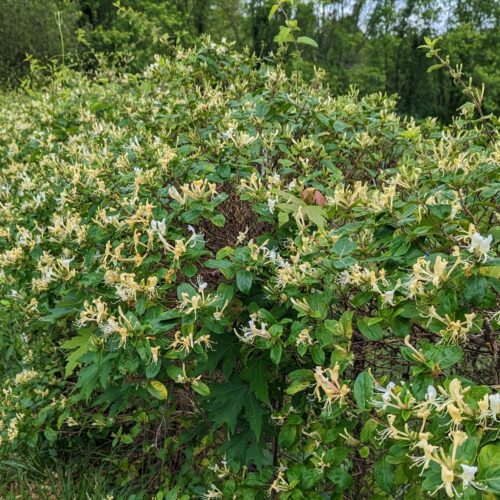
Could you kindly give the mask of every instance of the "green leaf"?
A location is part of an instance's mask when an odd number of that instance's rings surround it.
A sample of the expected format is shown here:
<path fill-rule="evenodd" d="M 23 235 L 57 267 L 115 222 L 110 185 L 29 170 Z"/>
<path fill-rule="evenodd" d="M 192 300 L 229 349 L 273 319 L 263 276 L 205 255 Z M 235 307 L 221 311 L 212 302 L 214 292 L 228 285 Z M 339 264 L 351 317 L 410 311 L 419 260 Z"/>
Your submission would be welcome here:
<path fill-rule="evenodd" d="M 211 217 L 210 216 L 210 220 L 215 226 L 220 227 L 224 227 L 226 220 L 224 215 L 219 213 L 215 215 Z"/>
<path fill-rule="evenodd" d="M 345 311 L 342 315 L 340 319 L 341 331 L 342 335 L 346 337 L 347 338 L 352 338 L 353 328 L 352 329 L 352 324 L 353 312 L 351 311 Z"/>
<path fill-rule="evenodd" d="M 492 266 L 485 266 L 480 268 L 479 271 L 481 275 L 491 277 L 496 279 L 500 279 L 500 265 L 494 265 Z"/>
<path fill-rule="evenodd" d="M 342 492 L 352 487 L 354 483 L 352 476 L 346 471 L 339 467 L 330 470 L 327 474 L 329 480 L 336 485 L 336 491 Z"/>
<path fill-rule="evenodd" d="M 335 268 L 340 270 L 347 269 L 356 264 L 356 259 L 350 256 L 346 256 L 346 257 L 340 259 L 333 262 L 333 265 Z"/>
<path fill-rule="evenodd" d="M 352 305 L 355 307 L 359 307 L 363 306 L 372 300 L 373 296 L 373 292 L 368 292 L 364 291 L 366 292 L 360 292 L 355 295 L 351 300 Z"/>
<path fill-rule="evenodd" d="M 368 442 L 373 443 L 377 436 L 376 432 L 378 427 L 377 421 L 371 418 L 367 420 L 360 434 L 360 438 L 362 442 Z"/>
<path fill-rule="evenodd" d="M 486 278 L 479 276 L 472 276 L 466 280 L 464 290 L 464 297 L 466 301 L 476 306 L 480 306 L 484 300 L 486 294 L 487 282 Z"/>
<path fill-rule="evenodd" d="M 357 321 L 358 328 L 364 337 L 370 340 L 374 341 L 383 339 L 384 334 L 383 329 L 379 323 L 383 320 L 383 318 L 377 317 L 365 317 Z"/>
<path fill-rule="evenodd" d="M 459 456 L 461 461 L 471 464 L 475 462 L 477 453 L 478 445 L 478 439 L 472 436 L 468 436 L 464 442 L 460 445 L 457 451 L 457 456 Z"/>
<path fill-rule="evenodd" d="M 179 377 L 183 377 L 184 375 L 182 368 L 179 367 L 175 365 L 169 365 L 167 368 L 167 373 L 168 375 L 173 381 L 178 382 Z"/>
<path fill-rule="evenodd" d="M 487 487 L 488 491 L 494 494 L 500 495 L 500 445 L 496 444 L 488 444 L 481 449 L 478 458 L 478 473 L 477 478 L 481 483 Z"/>
<path fill-rule="evenodd" d="M 427 70 L 428 73 L 430 73 L 434 71 L 442 68 L 444 66 L 441 64 L 433 64 L 435 65 L 431 65 Z"/>
<path fill-rule="evenodd" d="M 183 273 L 188 277 L 191 278 L 196 275 L 198 271 L 196 266 L 195 265 L 191 263 L 186 263 L 182 268 Z"/>
<path fill-rule="evenodd" d="M 161 367 L 161 360 L 157 360 L 159 361 L 156 363 L 150 363 L 146 368 L 145 373 L 147 378 L 150 379 L 155 377 L 158 373 Z"/>
<path fill-rule="evenodd" d="M 310 221 L 314 223 L 320 230 L 324 228 L 326 221 L 325 222 L 326 212 L 322 208 L 318 206 L 308 205 L 303 205 L 302 208 L 302 213 L 310 219 Z"/>
<path fill-rule="evenodd" d="M 354 395 L 357 405 L 360 409 L 365 409 L 368 407 L 369 403 L 373 397 L 373 382 L 371 377 L 368 372 L 364 371 L 358 375 L 354 383 L 353 391 Z"/>
<path fill-rule="evenodd" d="M 225 453 L 227 458 L 229 461 L 237 459 L 247 463 L 254 463 L 258 469 L 261 469 L 263 461 L 265 458 L 265 449 L 262 443 L 256 440 L 254 432 L 250 429 L 245 429 L 245 430 L 229 438 L 226 442 L 220 449 Z M 229 499 L 233 497 L 233 495 L 229 495 Z"/>
<path fill-rule="evenodd" d="M 278 215 L 278 223 L 279 227 L 281 227 L 286 224 L 289 220 L 289 214 L 285 212 L 279 212 Z"/>
<path fill-rule="evenodd" d="M 168 391 L 164 384 L 159 381 L 155 380 L 148 382 L 147 388 L 148 392 L 154 397 L 159 400 L 166 400 L 168 396 Z"/>
<path fill-rule="evenodd" d="M 454 314 L 457 308 L 457 297 L 456 292 L 452 289 L 445 289 L 440 292 L 437 299 L 437 302 L 442 310 L 446 314 Z"/>
<path fill-rule="evenodd" d="M 139 316 L 143 315 L 145 311 L 146 299 L 147 298 L 143 295 L 138 298 L 136 304 L 136 309 L 135 307 L 136 312 Z"/>
<path fill-rule="evenodd" d="M 202 396 L 206 397 L 210 396 L 210 388 L 204 383 L 198 380 L 196 380 L 192 382 L 191 386 L 195 392 L 196 392 Z"/>
<path fill-rule="evenodd" d="M 310 369 L 298 369 L 293 371 L 288 374 L 288 378 L 293 381 L 298 380 L 310 380 L 310 381 L 314 380 L 314 375 L 312 370 Z"/>
<path fill-rule="evenodd" d="M 301 481 L 302 487 L 306 489 L 310 489 L 314 487 L 322 478 L 323 474 L 321 470 L 315 469 L 307 469 L 302 473 Z"/>
<path fill-rule="evenodd" d="M 378 485 L 386 492 L 390 493 L 394 484 L 395 479 L 395 475 L 393 467 L 383 458 L 377 461 L 374 468 L 374 473 L 375 479 Z"/>
<path fill-rule="evenodd" d="M 483 469 L 484 470 L 488 469 L 491 464 L 500 464 L 500 444 L 488 444 L 482 448 L 479 454 L 478 459 L 479 475 Z"/>
<path fill-rule="evenodd" d="M 407 253 L 411 246 L 411 243 L 401 236 L 396 236 L 393 240 L 390 245 L 390 253 L 392 257 L 402 256 Z"/>
<path fill-rule="evenodd" d="M 316 293 L 312 294 L 307 297 L 307 301 L 310 306 L 312 310 L 311 316 L 316 319 L 320 320 L 324 320 L 328 314 L 329 308 L 332 298 L 331 294 L 324 292 L 322 293 Z"/>
<path fill-rule="evenodd" d="M 66 359 L 67 363 L 65 369 L 65 377 L 67 378 L 71 375 L 78 364 L 79 359 L 85 354 L 87 353 L 90 347 L 90 339 L 93 332 L 89 329 L 80 329 L 80 335 L 64 342 L 61 346 L 62 349 L 76 349 L 75 351 L 68 355 Z"/>
<path fill-rule="evenodd" d="M 280 447 L 286 449 L 291 447 L 295 441 L 297 434 L 297 430 L 295 426 L 284 425 L 278 436 L 278 443 Z"/>
<path fill-rule="evenodd" d="M 284 43 L 292 41 L 293 39 L 291 35 L 291 29 L 284 26 L 280 26 L 280 30 L 278 34 L 278 35 L 275 36 L 274 41 L 276 41 L 279 45 L 283 45 Z"/>
<path fill-rule="evenodd" d="M 266 412 L 264 408 L 260 404 L 256 398 L 252 394 L 248 394 L 244 404 L 245 410 L 245 415 L 249 423 L 251 428 L 255 435 L 257 440 L 259 441 L 262 427 L 263 416 Z"/>
<path fill-rule="evenodd" d="M 82 393 L 85 398 L 88 399 L 94 390 L 96 386 L 98 381 L 99 369 L 99 365 L 95 364 L 91 364 L 86 366 L 79 371 L 78 380 L 76 386 L 77 387 L 82 389 Z"/>
<path fill-rule="evenodd" d="M 370 452 L 370 450 L 368 446 L 364 446 L 359 449 L 359 454 L 361 458 L 366 458 L 369 456 Z"/>
<path fill-rule="evenodd" d="M 425 472 L 424 477 L 425 478 L 422 484 L 422 489 L 426 491 L 431 491 L 436 489 L 442 482 L 440 468 L 434 465 Z"/>
<path fill-rule="evenodd" d="M 242 410 L 249 393 L 249 387 L 240 379 L 236 378 L 224 384 L 217 385 L 212 387 L 212 394 L 211 401 L 209 405 L 211 416 L 214 423 L 220 425 L 226 424 L 231 434 L 235 431 L 238 417 Z"/>
<path fill-rule="evenodd" d="M 484 470 L 484 471 L 478 479 L 480 479 L 481 483 L 486 486 L 488 491 L 497 495 L 500 495 L 500 466 L 497 461 L 497 464 L 492 464 L 489 468 Z"/>
<path fill-rule="evenodd" d="M 221 335 L 214 346 L 213 350 L 209 350 L 207 360 L 199 365 L 199 369 L 206 372 L 211 373 L 219 366 L 222 368 L 225 377 L 229 377 L 231 374 L 238 359 L 240 359 L 240 344 L 235 336 L 223 336 Z"/>
<path fill-rule="evenodd" d="M 324 350 L 318 345 L 313 345 L 310 350 L 312 359 L 313 361 L 316 365 L 322 365 L 325 363 L 325 359 L 326 359 Z"/>
<path fill-rule="evenodd" d="M 249 271 L 239 271 L 236 276 L 236 283 L 239 290 L 244 293 L 247 294 L 250 290 L 252 286 L 253 278 L 253 274 Z"/>
<path fill-rule="evenodd" d="M 276 344 L 271 348 L 270 353 L 270 357 L 274 364 L 278 365 L 281 359 L 282 351 L 283 349 L 281 344 Z"/>
<path fill-rule="evenodd" d="M 318 48 L 318 45 L 316 41 L 309 37 L 303 36 L 301 36 L 297 38 L 297 43 L 308 45 L 309 45 L 315 48 Z"/>
<path fill-rule="evenodd" d="M 55 307 L 49 310 L 50 314 L 47 315 L 41 318 L 42 321 L 49 322 L 53 323 L 59 319 L 72 315 L 77 311 L 76 307 L 72 306 L 65 307 Z"/>
<path fill-rule="evenodd" d="M 186 293 L 189 298 L 190 298 L 198 294 L 197 290 L 190 284 L 188 283 L 181 283 L 177 288 L 177 295 L 179 300 L 182 301 L 182 294 Z"/>
<path fill-rule="evenodd" d="M 336 241 L 333 245 L 332 249 L 335 254 L 341 257 L 348 255 L 353 252 L 356 247 L 356 243 L 347 237 L 343 237 Z"/>
<path fill-rule="evenodd" d="M 441 369 L 445 369 L 450 367 L 456 364 L 463 358 L 464 354 L 463 349 L 457 346 L 432 346 L 425 350 L 425 356 L 427 360 L 438 364 Z"/>
<path fill-rule="evenodd" d="M 211 269 L 218 269 L 231 270 L 233 265 L 229 260 L 221 259 L 211 259 L 204 262 L 204 266 Z"/>
<path fill-rule="evenodd" d="M 268 404 L 270 403 L 269 394 L 269 381 L 271 377 L 271 371 L 269 367 L 268 361 L 261 356 L 260 356 L 253 359 L 241 372 L 241 377 L 249 383 L 251 389 L 259 400 Z"/>
<path fill-rule="evenodd" d="M 268 17 L 269 22 L 272 19 L 279 7 L 279 4 L 274 4 L 271 8 Z"/>
<path fill-rule="evenodd" d="M 46 427 L 48 428 L 45 428 L 44 433 L 45 438 L 51 443 L 54 443 L 57 439 L 57 431 L 56 431 L 50 427 Z"/>
<path fill-rule="evenodd" d="M 306 389 L 311 385 L 309 381 L 305 380 L 293 380 L 289 387 L 286 389 L 286 393 L 290 395 L 293 395 Z"/>

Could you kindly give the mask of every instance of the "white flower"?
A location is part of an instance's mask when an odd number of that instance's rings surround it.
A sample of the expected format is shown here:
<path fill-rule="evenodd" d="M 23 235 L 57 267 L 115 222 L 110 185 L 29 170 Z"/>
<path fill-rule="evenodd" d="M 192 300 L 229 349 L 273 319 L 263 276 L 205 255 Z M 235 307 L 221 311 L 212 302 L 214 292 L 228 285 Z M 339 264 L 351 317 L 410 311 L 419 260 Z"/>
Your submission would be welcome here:
<path fill-rule="evenodd" d="M 481 236 L 478 232 L 474 232 L 471 238 L 470 244 L 468 249 L 470 253 L 474 253 L 476 256 L 482 258 L 485 262 L 488 258 L 488 255 L 487 255 L 490 250 L 493 239 L 491 234 L 486 237 Z"/>
<path fill-rule="evenodd" d="M 433 385 L 429 385 L 427 389 L 426 397 L 427 401 L 431 404 L 433 404 L 436 398 L 437 394 L 437 392 Z"/>
<path fill-rule="evenodd" d="M 423 450 L 424 454 L 423 456 L 413 456 L 411 457 L 417 466 L 422 466 L 422 470 L 420 476 L 428 468 L 430 463 L 435 460 L 435 453 L 438 447 L 431 444 L 428 441 L 429 433 L 420 433 L 420 440 L 416 443 L 415 443 L 414 447 L 419 448 Z"/>
<path fill-rule="evenodd" d="M 256 318 L 252 316 L 248 323 L 248 327 L 243 327 L 240 335 L 236 329 L 234 330 L 236 334 L 241 341 L 245 343 L 252 344 L 257 336 L 266 339 L 271 339 L 271 336 L 267 330 L 267 324 L 262 322 L 259 330 L 256 324 Z"/>
<path fill-rule="evenodd" d="M 500 393 L 495 393 L 497 394 L 493 394 L 489 395 L 490 413 L 492 417 L 495 421 L 498 421 L 498 417 L 500 416 Z"/>
<path fill-rule="evenodd" d="M 59 260 L 61 264 L 65 269 L 69 269 L 70 264 L 74 259 L 74 257 L 70 258 L 63 258 Z"/>
<path fill-rule="evenodd" d="M 203 241 L 203 233 L 197 233 L 194 227 L 188 224 L 187 229 L 191 232 L 191 236 L 187 242 L 192 249 L 199 241 Z"/>
<path fill-rule="evenodd" d="M 396 383 L 390 382 L 389 383 L 383 392 L 382 397 L 382 398 L 386 403 L 389 402 L 392 396 L 392 391 L 394 388 Z"/>
<path fill-rule="evenodd" d="M 42 274 L 43 278 L 46 282 L 49 282 L 53 280 L 54 271 L 53 270 L 51 267 L 47 267 L 43 272 Z"/>
<path fill-rule="evenodd" d="M 278 200 L 276 199 L 269 198 L 267 202 L 267 203 L 269 209 L 269 211 L 272 215 L 274 212 L 275 206 Z"/>
<path fill-rule="evenodd" d="M 210 484 L 210 488 L 207 492 L 202 495 L 202 498 L 208 500 L 214 499 L 221 498 L 223 497 L 223 493 L 213 484 Z"/>
<path fill-rule="evenodd" d="M 37 377 L 38 375 L 39 374 L 35 371 L 30 369 L 25 369 L 19 373 L 17 373 L 14 380 L 16 385 L 20 385 L 24 384 Z"/>
<path fill-rule="evenodd" d="M 113 333 L 117 330 L 118 325 L 114 319 L 109 319 L 109 320 L 102 324 L 100 326 L 101 331 L 107 336 Z"/>
<path fill-rule="evenodd" d="M 463 472 L 461 476 L 461 477 L 463 481 L 463 487 L 466 488 L 470 485 L 474 483 L 475 475 L 478 469 L 476 466 L 472 466 L 465 464 L 461 464 L 461 465 Z"/>
<path fill-rule="evenodd" d="M 391 306 L 395 306 L 394 301 L 395 293 L 401 286 L 401 282 L 402 281 L 398 280 L 395 286 L 392 290 L 388 290 L 384 292 L 381 292 L 381 296 L 384 304 L 388 304 Z M 371 275 L 370 278 L 371 280 Z M 382 280 L 383 282 L 383 277 Z"/>
<path fill-rule="evenodd" d="M 394 298 L 395 290 L 388 290 L 390 291 L 383 292 L 382 295 L 382 299 L 384 304 L 388 304 L 392 306 L 394 305 Z"/>
<path fill-rule="evenodd" d="M 233 127 L 229 127 L 226 132 L 222 133 L 222 138 L 226 140 L 231 139 L 233 139 L 234 135 L 234 129 Z"/>
<path fill-rule="evenodd" d="M 201 276 L 197 276 L 197 281 L 198 289 L 199 293 L 201 293 L 206 289 L 208 285 L 203 279 Z"/>
<path fill-rule="evenodd" d="M 382 408 L 380 409 L 385 409 L 390 403 L 393 396 L 393 392 L 392 392 L 396 385 L 394 382 L 389 382 L 385 388 L 377 384 L 375 387 L 378 392 L 382 393 L 382 401 L 374 400 L 373 405 Z"/>
<path fill-rule="evenodd" d="M 150 226 L 152 230 L 158 232 L 163 236 L 165 236 L 166 232 L 166 226 L 165 219 L 164 217 L 161 221 L 153 220 L 151 222 Z"/>

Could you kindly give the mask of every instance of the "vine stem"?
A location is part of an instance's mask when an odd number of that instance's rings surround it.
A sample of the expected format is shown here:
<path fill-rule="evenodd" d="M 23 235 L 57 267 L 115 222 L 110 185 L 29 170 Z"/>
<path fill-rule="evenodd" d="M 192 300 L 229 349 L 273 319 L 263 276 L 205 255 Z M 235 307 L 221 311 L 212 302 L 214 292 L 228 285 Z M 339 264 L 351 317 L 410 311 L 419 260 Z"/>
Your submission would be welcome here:
<path fill-rule="evenodd" d="M 65 64 L 65 52 L 64 37 L 62 31 L 62 15 L 60 11 L 56 11 L 55 13 L 56 25 L 57 23 L 60 38 L 61 46 L 61 51 L 62 61 L 63 67 Z"/>
<path fill-rule="evenodd" d="M 482 95 L 480 98 L 479 90 L 472 86 L 472 82 L 468 85 L 466 84 L 458 73 L 459 70 L 455 71 L 447 60 L 442 57 L 437 53 L 435 53 L 435 57 L 440 63 L 450 74 L 455 82 L 461 86 L 464 93 L 472 98 L 473 104 L 479 115 L 481 122 L 484 123 L 486 133 L 490 141 L 492 141 L 493 137 L 485 116 L 482 107 Z"/>

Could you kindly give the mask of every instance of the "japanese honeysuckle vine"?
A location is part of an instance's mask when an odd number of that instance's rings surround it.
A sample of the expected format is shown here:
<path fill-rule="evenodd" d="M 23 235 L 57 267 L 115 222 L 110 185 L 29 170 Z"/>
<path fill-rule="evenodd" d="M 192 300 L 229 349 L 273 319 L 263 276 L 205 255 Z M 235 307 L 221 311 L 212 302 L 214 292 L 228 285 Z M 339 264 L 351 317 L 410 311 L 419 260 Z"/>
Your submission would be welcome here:
<path fill-rule="evenodd" d="M 181 498 L 405 498 L 494 498 L 500 494 L 500 417 L 498 208 L 500 144 L 490 138 L 497 124 L 495 116 L 477 122 L 462 116 L 443 128 L 432 118 L 417 122 L 394 113 L 396 98 L 379 94 L 360 97 L 355 90 L 345 96 L 331 97 L 319 70 L 311 82 L 288 76 L 280 64 L 272 66 L 228 46 L 204 42 L 198 49 L 179 50 L 173 58 L 159 58 L 139 76 L 104 70 L 91 78 L 63 68 L 44 86 L 0 97 L 0 336 L 2 391 L 0 395 L 0 455 L 10 458 L 30 447 L 55 453 L 83 440 L 114 451 L 117 481 L 133 481 L 141 467 L 157 470 L 150 494 L 173 491 Z"/>

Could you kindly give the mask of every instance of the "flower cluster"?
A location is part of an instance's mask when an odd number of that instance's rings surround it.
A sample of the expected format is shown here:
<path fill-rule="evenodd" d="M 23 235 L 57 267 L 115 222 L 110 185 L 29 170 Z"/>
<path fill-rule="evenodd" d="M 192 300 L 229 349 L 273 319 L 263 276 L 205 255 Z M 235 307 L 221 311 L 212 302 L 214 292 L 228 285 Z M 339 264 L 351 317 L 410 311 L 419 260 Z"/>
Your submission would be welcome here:
<path fill-rule="evenodd" d="M 158 57 L 146 70 L 134 75 L 103 68 L 90 77 L 66 68 L 40 88 L 29 78 L 17 93 L 0 95 L 0 361 L 0 458 L 23 461 L 35 453 L 65 456 L 82 447 L 114 451 L 103 459 L 116 473 L 116 483 L 125 488 L 145 469 L 159 478 L 157 498 L 259 498 L 269 495 L 284 498 L 412 498 L 485 495 L 498 496 L 500 402 L 499 387 L 498 240 L 498 147 L 482 127 L 492 116 L 478 122 L 463 117 L 444 127 L 432 119 L 416 121 L 396 114 L 396 98 L 380 94 L 361 97 L 356 90 L 333 98 L 320 70 L 306 83 L 298 74 L 291 78 L 278 59 L 272 67 L 255 57 L 204 41 L 197 49 L 176 49 L 172 57 Z"/>
<path fill-rule="evenodd" d="M 476 455 L 470 457 L 466 451 L 468 446 L 474 446 L 478 439 L 464 431 L 468 423 L 473 423 L 482 433 L 494 431 L 498 434 L 500 429 L 497 424 L 500 410 L 500 393 L 484 393 L 483 397 L 470 398 L 469 394 L 471 387 L 464 387 L 459 379 L 455 378 L 449 382 L 447 388 L 440 386 L 436 389 L 432 384 L 428 386 L 424 399 L 420 400 L 413 396 L 410 384 L 397 385 L 391 382 L 385 388 L 379 387 L 380 395 L 373 402 L 376 407 L 387 412 L 385 418 L 387 426 L 380 433 L 381 440 L 388 439 L 405 442 L 413 454 L 408 454 L 407 458 L 413 462 L 413 466 L 420 467 L 420 476 L 432 478 L 436 466 L 439 473 L 439 479 L 435 479 L 435 487 L 431 495 L 443 489 L 449 498 L 460 497 L 464 491 L 471 487 L 482 490 L 487 487 L 474 477 L 479 468 L 469 461 Z M 444 422 L 441 429 L 432 428 L 431 422 L 436 419 Z"/>

